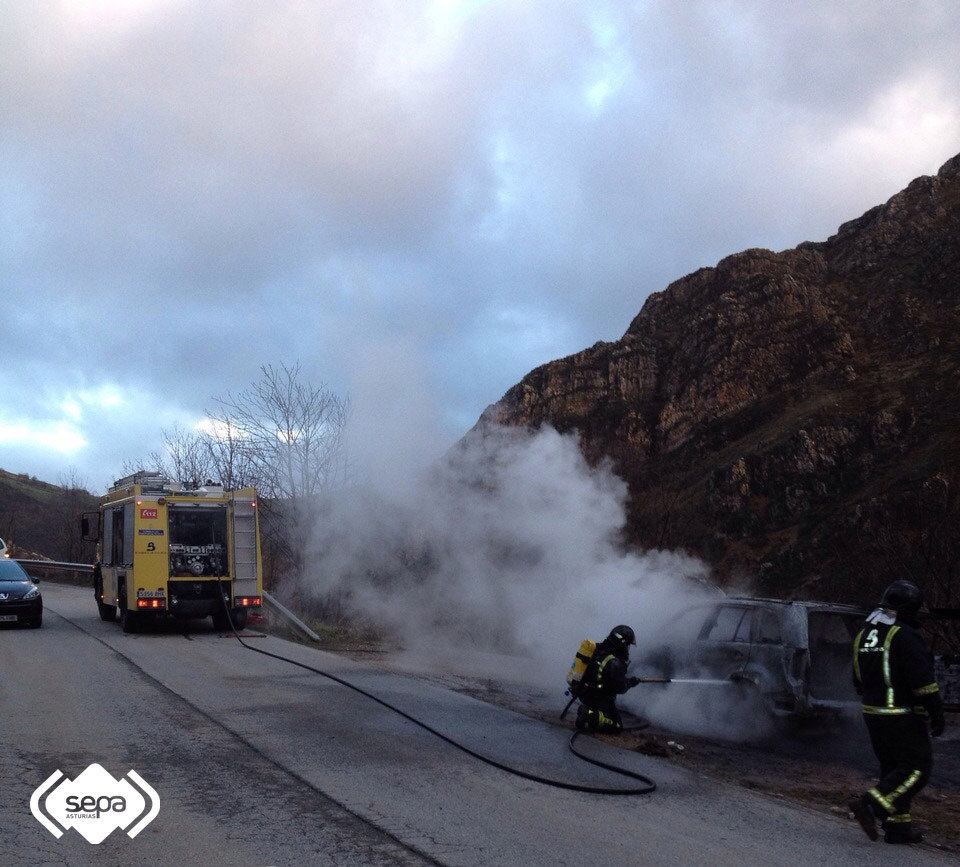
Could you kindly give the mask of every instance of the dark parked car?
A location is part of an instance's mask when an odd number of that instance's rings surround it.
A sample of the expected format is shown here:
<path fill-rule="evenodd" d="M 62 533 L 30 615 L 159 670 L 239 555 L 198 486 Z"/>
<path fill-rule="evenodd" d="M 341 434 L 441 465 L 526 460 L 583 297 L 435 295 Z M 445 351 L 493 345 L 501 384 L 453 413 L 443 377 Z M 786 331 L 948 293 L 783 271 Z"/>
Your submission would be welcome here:
<path fill-rule="evenodd" d="M 0 624 L 27 624 L 35 628 L 42 626 L 43 605 L 40 591 L 36 584 L 36 579 L 32 579 L 15 560 L 0 559 Z"/>
<path fill-rule="evenodd" d="M 694 606 L 668 622 L 652 648 L 640 662 L 645 671 L 653 670 L 661 676 L 727 680 L 738 684 L 775 716 L 799 718 L 832 715 L 857 706 L 857 697 L 852 684 L 852 642 L 867 612 L 856 607 L 826 603 L 728 597 Z"/>

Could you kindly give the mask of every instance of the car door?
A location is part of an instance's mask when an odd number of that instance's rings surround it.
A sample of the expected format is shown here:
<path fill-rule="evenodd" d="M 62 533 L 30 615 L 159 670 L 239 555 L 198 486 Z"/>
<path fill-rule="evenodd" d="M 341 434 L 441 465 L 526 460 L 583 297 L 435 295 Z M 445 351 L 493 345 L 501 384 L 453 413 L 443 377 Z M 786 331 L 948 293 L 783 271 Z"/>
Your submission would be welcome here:
<path fill-rule="evenodd" d="M 857 696 L 853 686 L 852 645 L 854 637 L 864 623 L 860 615 L 822 610 L 809 612 L 808 626 L 810 663 L 809 672 L 809 692 L 814 700 L 828 701 L 857 702 Z"/>
<path fill-rule="evenodd" d="M 745 605 L 731 604 L 720 604 L 706 620 L 697 641 L 695 660 L 702 676 L 708 676 L 725 679 L 735 672 L 742 670 L 750 655 L 753 614 L 753 608 Z"/>
<path fill-rule="evenodd" d="M 761 607 L 754 610 L 753 623 L 753 641 L 750 657 L 750 668 L 755 674 L 765 693 L 781 693 L 789 690 L 788 667 L 791 657 L 784 644 L 781 620 L 781 610 L 776 607 Z"/>

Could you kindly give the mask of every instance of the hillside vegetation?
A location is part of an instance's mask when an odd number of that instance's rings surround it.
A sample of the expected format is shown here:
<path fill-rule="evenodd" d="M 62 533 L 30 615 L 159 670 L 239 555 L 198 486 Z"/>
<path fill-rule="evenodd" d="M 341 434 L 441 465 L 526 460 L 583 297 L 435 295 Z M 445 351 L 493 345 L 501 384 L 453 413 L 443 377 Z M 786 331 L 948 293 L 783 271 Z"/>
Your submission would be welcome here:
<path fill-rule="evenodd" d="M 51 484 L 23 474 L 14 474 L 0 469 L 0 536 L 19 553 L 28 552 L 52 559 L 70 562 L 92 563 L 95 556 L 95 544 L 81 541 L 79 529 L 80 513 L 97 509 L 98 498 L 82 488 L 68 483 L 62 486 Z"/>

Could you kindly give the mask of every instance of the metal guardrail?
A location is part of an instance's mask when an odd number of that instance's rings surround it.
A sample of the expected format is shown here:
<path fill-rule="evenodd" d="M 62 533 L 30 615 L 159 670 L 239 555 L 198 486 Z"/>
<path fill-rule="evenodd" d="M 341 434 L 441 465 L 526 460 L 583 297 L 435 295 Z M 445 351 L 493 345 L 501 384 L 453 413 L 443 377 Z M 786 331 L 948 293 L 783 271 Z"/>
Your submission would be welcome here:
<path fill-rule="evenodd" d="M 8 558 L 23 565 L 27 565 L 35 567 L 55 569 L 67 571 L 73 571 L 88 574 L 92 574 L 94 570 L 93 566 L 89 564 L 82 564 L 61 562 L 57 561 L 16 558 Z"/>
<path fill-rule="evenodd" d="M 265 602 L 279 613 L 284 620 L 313 641 L 320 642 L 320 636 L 271 594 L 264 589 L 261 594 Z M 94 570 L 93 565 L 85 564 L 69 563 L 57 561 L 14 558 L 10 558 L 25 566 L 71 571 L 86 574 L 92 574 Z"/>
<path fill-rule="evenodd" d="M 271 594 L 267 591 L 263 589 L 262 594 L 264 600 L 292 625 L 312 640 L 316 642 L 321 642 L 320 636 L 316 633 L 299 618 L 283 605 Z"/>

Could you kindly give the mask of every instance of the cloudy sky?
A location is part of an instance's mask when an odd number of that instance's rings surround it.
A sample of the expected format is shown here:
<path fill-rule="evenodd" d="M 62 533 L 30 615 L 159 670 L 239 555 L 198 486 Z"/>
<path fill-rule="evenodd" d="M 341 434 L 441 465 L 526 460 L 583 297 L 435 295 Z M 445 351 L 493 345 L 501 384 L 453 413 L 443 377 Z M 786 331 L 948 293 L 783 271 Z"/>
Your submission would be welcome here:
<path fill-rule="evenodd" d="M 54 481 L 71 467 L 94 489 L 118 476 L 123 462 L 157 449 L 161 427 L 196 425 L 214 398 L 252 382 L 262 364 L 300 361 L 307 376 L 351 398 L 358 448 L 411 460 L 418 451 L 443 448 L 470 427 L 483 409 L 536 365 L 622 334 L 648 295 L 696 268 L 747 247 L 785 248 L 819 239 L 960 151 L 960 6 L 953 0 L 816 2 L 628 0 L 273 0 L 269 3 L 177 0 L 5 0 L 0 6 L 0 280 L 3 386 L 0 408 L 0 467 Z"/>

